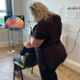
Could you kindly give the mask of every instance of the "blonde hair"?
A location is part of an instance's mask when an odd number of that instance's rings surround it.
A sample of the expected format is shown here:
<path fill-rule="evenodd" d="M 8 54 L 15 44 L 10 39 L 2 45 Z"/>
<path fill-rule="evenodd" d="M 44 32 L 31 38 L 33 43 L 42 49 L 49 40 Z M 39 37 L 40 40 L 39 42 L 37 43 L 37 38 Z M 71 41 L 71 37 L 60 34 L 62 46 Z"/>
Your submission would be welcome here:
<path fill-rule="evenodd" d="M 38 22 L 43 19 L 46 21 L 50 20 L 50 18 L 52 18 L 53 13 L 49 11 L 47 7 L 42 3 L 40 2 L 34 2 L 30 4 L 29 8 L 31 13 L 33 17 L 35 22 Z"/>

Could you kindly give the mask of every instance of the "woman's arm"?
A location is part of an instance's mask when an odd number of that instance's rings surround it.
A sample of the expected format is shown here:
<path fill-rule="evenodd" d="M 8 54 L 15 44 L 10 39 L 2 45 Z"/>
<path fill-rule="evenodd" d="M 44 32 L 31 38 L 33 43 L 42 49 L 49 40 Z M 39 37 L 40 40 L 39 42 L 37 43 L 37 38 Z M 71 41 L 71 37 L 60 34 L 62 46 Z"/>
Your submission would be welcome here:
<path fill-rule="evenodd" d="M 40 40 L 35 38 L 31 35 L 30 34 L 31 45 L 35 48 L 39 48 L 38 47 L 42 45 L 40 44 L 42 44 L 44 40 Z"/>

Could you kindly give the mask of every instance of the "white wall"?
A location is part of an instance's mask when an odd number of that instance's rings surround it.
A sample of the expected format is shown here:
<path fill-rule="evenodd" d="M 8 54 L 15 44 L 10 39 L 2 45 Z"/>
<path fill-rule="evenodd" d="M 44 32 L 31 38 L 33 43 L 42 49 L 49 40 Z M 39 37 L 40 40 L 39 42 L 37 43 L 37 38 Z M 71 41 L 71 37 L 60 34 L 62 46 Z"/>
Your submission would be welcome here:
<path fill-rule="evenodd" d="M 23 4 L 24 6 L 23 1 L 24 0 L 12 0 L 13 6 L 13 14 L 16 15 L 23 15 L 24 14 L 23 9 Z"/>
<path fill-rule="evenodd" d="M 7 30 L 3 29 L 0 28 L 0 48 L 3 47 L 8 46 L 8 37 Z"/>

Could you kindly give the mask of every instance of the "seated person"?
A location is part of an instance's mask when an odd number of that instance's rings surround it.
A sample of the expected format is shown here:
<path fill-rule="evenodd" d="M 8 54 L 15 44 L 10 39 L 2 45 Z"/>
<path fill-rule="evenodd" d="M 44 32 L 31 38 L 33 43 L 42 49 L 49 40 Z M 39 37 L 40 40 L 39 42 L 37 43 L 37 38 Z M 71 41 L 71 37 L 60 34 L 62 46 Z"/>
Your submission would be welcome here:
<path fill-rule="evenodd" d="M 26 59 L 29 54 L 33 54 L 34 55 L 32 56 L 36 56 L 35 51 L 36 50 L 32 47 L 30 42 L 29 41 L 24 43 L 23 42 L 24 46 L 20 52 L 20 55 L 19 56 L 15 56 L 13 59 L 13 61 L 15 61 L 23 65 L 24 65 L 25 59 L 25 57 Z M 20 74 L 19 69 L 20 69 L 17 65 L 13 65 L 15 66 L 15 74 L 18 78 L 19 76 L 19 72 Z M 28 61 L 29 62 L 32 60 Z M 37 57 L 35 57 L 35 58 L 36 58 Z M 26 65 L 27 67 L 27 64 Z"/>

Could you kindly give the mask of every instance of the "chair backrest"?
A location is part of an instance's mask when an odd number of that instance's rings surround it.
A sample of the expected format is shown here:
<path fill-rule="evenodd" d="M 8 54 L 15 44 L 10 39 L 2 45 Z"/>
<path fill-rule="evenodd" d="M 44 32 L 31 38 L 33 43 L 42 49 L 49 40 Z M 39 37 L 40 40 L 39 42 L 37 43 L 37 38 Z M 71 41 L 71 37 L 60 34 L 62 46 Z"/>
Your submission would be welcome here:
<path fill-rule="evenodd" d="M 37 63 L 36 53 L 30 53 L 26 56 L 24 64 L 24 67 L 30 67 L 28 68 L 35 66 Z"/>

